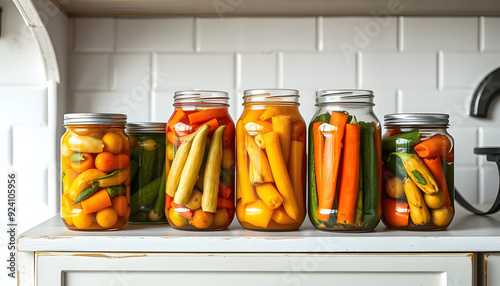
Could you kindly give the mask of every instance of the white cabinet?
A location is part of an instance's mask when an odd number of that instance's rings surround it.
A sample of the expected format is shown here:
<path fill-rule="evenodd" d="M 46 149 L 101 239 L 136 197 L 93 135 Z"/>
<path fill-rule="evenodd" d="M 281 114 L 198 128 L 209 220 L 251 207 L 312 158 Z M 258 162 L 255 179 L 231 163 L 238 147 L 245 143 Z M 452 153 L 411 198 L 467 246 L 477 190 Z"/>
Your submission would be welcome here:
<path fill-rule="evenodd" d="M 160 280 L 161 284 L 186 285 L 226 285 L 231 286 L 280 285 L 366 285 L 368 281 L 371 286 L 403 285 L 407 286 L 428 285 L 473 285 L 473 255 L 465 253 L 459 254 L 220 254 L 216 254 L 112 253 L 44 253 L 36 254 L 36 273 L 37 285 L 47 285 L 88 286 L 90 281 L 95 285 L 157 285 Z"/>
<path fill-rule="evenodd" d="M 500 285 L 500 214 L 484 217 L 469 214 L 457 207 L 456 216 L 448 230 L 423 232 L 393 231 L 380 224 L 372 233 L 346 233 L 317 231 L 306 221 L 299 231 L 285 232 L 259 232 L 244 230 L 235 221 L 227 231 L 199 232 L 188 232 L 173 229 L 165 225 L 127 225 L 123 230 L 91 232 L 66 230 L 59 217 L 55 217 L 24 233 L 18 238 L 20 285 L 88 285 L 90 280 L 95 285 L 145 285 L 173 283 L 215 285 L 379 285 L 432 285 L 451 286 L 460 285 L 483 286 L 483 273 L 487 272 L 487 285 Z"/>

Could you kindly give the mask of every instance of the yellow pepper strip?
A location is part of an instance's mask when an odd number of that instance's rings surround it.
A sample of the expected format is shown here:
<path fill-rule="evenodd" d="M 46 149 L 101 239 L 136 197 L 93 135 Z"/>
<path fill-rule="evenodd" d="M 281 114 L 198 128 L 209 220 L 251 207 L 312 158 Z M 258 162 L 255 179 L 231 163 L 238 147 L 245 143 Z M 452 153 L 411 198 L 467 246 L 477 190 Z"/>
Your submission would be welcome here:
<path fill-rule="evenodd" d="M 71 188 L 69 192 L 69 196 L 72 200 L 76 200 L 79 194 L 83 191 L 91 186 L 93 182 L 92 183 L 93 180 L 107 175 L 103 172 L 97 169 L 89 169 L 79 174 L 77 178 L 72 182 Z"/>
<path fill-rule="evenodd" d="M 290 116 L 286 115 L 277 115 L 272 117 L 272 121 L 273 131 L 277 132 L 282 152 L 283 157 L 286 165 L 288 165 L 290 153 L 290 140 L 291 136 L 290 131 L 291 127 L 290 122 Z"/>
<path fill-rule="evenodd" d="M 103 151 L 104 147 L 104 145 L 103 140 L 99 139 L 89 136 L 82 136 L 74 135 L 68 139 L 68 143 L 70 151 L 89 153 L 99 153 Z"/>
<path fill-rule="evenodd" d="M 236 204 L 236 213 L 237 217 L 240 222 L 244 222 L 245 220 L 245 218 L 246 206 L 242 204 L 241 200 L 238 200 Z"/>
<path fill-rule="evenodd" d="M 250 163 L 255 167 L 258 172 L 260 172 L 265 182 L 273 182 L 274 180 L 273 176 L 269 162 L 264 152 L 257 144 L 253 138 L 247 135 L 246 144 L 246 149 L 248 153 L 250 159 Z"/>
<path fill-rule="evenodd" d="M 78 176 L 79 175 L 78 172 L 74 171 L 73 169 L 69 168 L 64 171 L 64 176 L 62 180 L 63 186 L 63 194 L 68 194 L 71 188 L 73 182 Z"/>
<path fill-rule="evenodd" d="M 247 161 L 247 157 L 245 148 L 246 142 L 246 133 L 243 120 L 239 120 L 237 124 L 236 132 L 237 140 L 237 166 L 238 182 L 240 191 L 238 192 L 241 196 L 242 203 L 245 205 L 258 199 L 253 187 L 250 182 L 249 175 L 249 169 Z"/>
<path fill-rule="evenodd" d="M 249 167 L 249 171 L 250 183 L 255 186 L 255 185 L 264 183 L 264 179 L 259 171 L 255 166 L 254 164 L 250 164 Z"/>
<path fill-rule="evenodd" d="M 255 226 L 259 227 L 266 228 L 269 223 L 271 219 L 273 214 L 273 210 L 269 209 L 266 205 L 262 200 L 257 200 L 257 201 L 247 204 L 245 210 L 245 221 Z"/>
<path fill-rule="evenodd" d="M 296 221 L 291 218 L 287 215 L 285 210 L 284 210 L 283 206 L 280 207 L 274 210 L 272 217 L 272 221 L 273 219 L 276 223 L 283 224 L 287 224 L 296 223 Z"/>
<path fill-rule="evenodd" d="M 299 217 L 296 221 L 302 221 L 305 217 L 305 197 L 303 176 L 305 151 L 305 144 L 304 142 L 292 140 L 291 143 L 290 161 L 288 167 L 290 177 L 292 182 L 292 186 L 296 197 L 299 210 Z"/>
<path fill-rule="evenodd" d="M 265 149 L 265 145 L 263 140 L 262 138 L 262 134 L 259 134 L 255 136 L 255 141 L 258 146 L 262 149 Z"/>
<path fill-rule="evenodd" d="M 275 209 L 281 206 L 283 201 L 282 197 L 276 189 L 273 184 L 269 183 L 266 183 L 256 186 L 256 189 L 257 193 L 266 205 L 268 207 L 271 209 Z"/>
<path fill-rule="evenodd" d="M 255 110 L 251 110 L 245 111 L 243 115 L 242 116 L 242 120 L 243 120 L 245 125 L 248 123 L 257 121 L 260 117 L 264 111 L 263 109 L 258 110 L 254 109 Z"/>
<path fill-rule="evenodd" d="M 302 119 L 297 107 L 283 106 L 269 106 L 265 110 L 260 117 L 260 120 L 268 120 L 277 115 L 280 115 L 285 114 L 290 116 L 290 121 L 293 122 L 297 121 Z"/>
<path fill-rule="evenodd" d="M 291 218 L 295 220 L 299 217 L 299 210 L 293 187 L 281 151 L 278 135 L 275 131 L 264 134 L 263 137 L 266 147 L 267 157 L 268 157 L 277 188 L 283 198 L 284 209 Z"/>

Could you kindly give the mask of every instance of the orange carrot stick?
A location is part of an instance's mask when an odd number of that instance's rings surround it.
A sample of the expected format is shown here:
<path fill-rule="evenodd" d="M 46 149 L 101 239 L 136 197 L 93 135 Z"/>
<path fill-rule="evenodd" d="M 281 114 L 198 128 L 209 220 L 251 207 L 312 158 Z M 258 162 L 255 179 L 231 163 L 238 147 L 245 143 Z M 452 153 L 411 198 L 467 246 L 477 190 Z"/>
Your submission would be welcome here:
<path fill-rule="evenodd" d="M 220 182 L 219 183 L 219 189 L 218 194 L 219 196 L 228 199 L 232 191 L 232 189 L 226 186 Z"/>
<path fill-rule="evenodd" d="M 321 179 L 322 163 L 324 151 L 324 138 L 321 132 L 320 127 L 323 122 L 313 122 L 313 130 L 314 152 L 314 156 L 316 184 L 317 192 L 319 198 L 321 195 Z"/>
<path fill-rule="evenodd" d="M 318 193 L 318 203 L 319 203 L 317 215 L 318 220 L 328 221 L 334 200 L 341 153 L 342 147 L 342 141 L 344 134 L 345 126 L 349 115 L 338 112 L 332 112 L 330 123 L 328 130 L 324 130 L 325 138 L 324 154 L 323 156 L 321 178 L 321 197 Z"/>
<path fill-rule="evenodd" d="M 219 127 L 219 123 L 217 119 L 218 118 L 213 118 L 199 125 L 195 130 L 197 130 L 203 126 L 205 125 L 209 125 L 210 126 L 209 135 L 213 134 L 218 127 Z"/>
<path fill-rule="evenodd" d="M 177 109 L 175 113 L 169 121 L 168 123 L 168 127 L 169 127 L 171 131 L 175 132 L 174 126 L 183 118 L 184 118 L 185 114 L 185 113 L 182 108 L 177 108 Z"/>
<path fill-rule="evenodd" d="M 233 200 L 228 199 L 219 197 L 217 199 L 217 209 L 221 208 L 232 209 L 234 208 L 234 204 Z"/>
<path fill-rule="evenodd" d="M 451 204 L 450 199 L 449 192 L 443 167 L 441 160 L 438 156 L 434 158 L 423 158 L 423 161 L 428 168 L 438 185 L 439 189 L 441 189 L 442 190 L 445 197 L 445 201 L 443 205 L 448 206 Z"/>
<path fill-rule="evenodd" d="M 417 153 L 419 157 L 423 158 L 436 157 L 440 157 L 446 154 L 450 151 L 451 147 L 451 143 L 448 137 L 444 135 L 440 134 L 436 134 L 428 139 L 424 140 L 414 147 L 414 149 Z"/>
<path fill-rule="evenodd" d="M 446 163 L 453 163 L 454 161 L 454 153 L 452 149 L 450 152 L 446 154 Z"/>
<path fill-rule="evenodd" d="M 86 213 L 87 214 L 95 212 L 111 206 L 112 204 L 111 200 L 105 188 L 100 190 L 88 198 L 84 200 L 80 203 L 85 214 Z"/>
<path fill-rule="evenodd" d="M 189 120 L 190 124 L 199 124 L 207 121 L 214 118 L 222 117 L 227 116 L 227 109 L 225 108 L 217 108 L 213 109 L 208 109 L 201 111 L 192 113 L 188 115 Z"/>
<path fill-rule="evenodd" d="M 305 121 L 298 121 L 291 125 L 291 140 L 302 141 L 302 142 L 305 141 L 306 131 L 306 124 L 303 122 Z"/>
<path fill-rule="evenodd" d="M 170 209 L 172 207 L 173 197 L 172 197 L 167 194 L 166 195 L 166 200 L 165 205 L 167 209 Z"/>
<path fill-rule="evenodd" d="M 359 175 L 359 161 L 360 139 L 360 125 L 350 124 L 346 124 L 344 139 L 344 147 L 342 168 L 342 172 L 340 181 L 339 200 L 337 220 L 337 223 L 348 224 L 353 224 L 358 191 Z"/>

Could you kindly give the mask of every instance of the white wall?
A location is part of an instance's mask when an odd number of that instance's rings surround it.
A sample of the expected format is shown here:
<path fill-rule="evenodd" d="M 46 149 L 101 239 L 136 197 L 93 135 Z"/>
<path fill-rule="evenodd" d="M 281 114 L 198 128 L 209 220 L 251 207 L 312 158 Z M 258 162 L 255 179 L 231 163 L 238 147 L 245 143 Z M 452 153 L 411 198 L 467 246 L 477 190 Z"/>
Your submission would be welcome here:
<path fill-rule="evenodd" d="M 246 88 L 280 87 L 300 89 L 302 115 L 309 121 L 314 111 L 314 92 L 326 88 L 361 88 L 375 90 L 376 115 L 382 120 L 384 114 L 396 112 L 442 112 L 451 114 L 451 134 L 456 138 L 456 186 L 473 202 L 491 202 L 497 193 L 498 179 L 496 165 L 472 154 L 475 146 L 500 146 L 500 104 L 496 104 L 488 121 L 468 117 L 469 102 L 475 87 L 487 73 L 500 66 L 500 17 L 441 17 L 437 18 L 407 17 L 308 17 L 304 18 L 196 18 L 140 19 L 83 18 L 74 20 L 74 38 L 71 58 L 69 111 L 111 111 L 128 113 L 131 121 L 167 121 L 172 111 L 173 91 L 192 88 L 219 89 L 231 92 L 232 114 L 235 120 L 241 112 L 241 93 Z"/>
<path fill-rule="evenodd" d="M 2 243 L 0 249 L 0 257 L 8 259 L 7 240 L 7 174 L 13 172 L 17 174 L 16 214 L 17 230 L 17 235 L 50 217 L 56 212 L 55 202 L 51 202 L 55 197 L 55 190 L 49 190 L 49 184 L 55 185 L 56 179 L 49 176 L 49 168 L 55 168 L 56 164 L 52 143 L 55 133 L 55 126 L 48 126 L 49 116 L 50 86 L 47 80 L 43 58 L 30 30 L 25 24 L 20 14 L 12 1 L 8 0 L 0 0 L 0 5 L 3 9 L 2 18 L 2 29 L 0 39 L 0 169 L 2 190 L 0 197 L 0 239 Z M 7 277 L 7 270 L 4 266 L 1 272 L 0 285 L 15 285 L 17 280 Z"/>

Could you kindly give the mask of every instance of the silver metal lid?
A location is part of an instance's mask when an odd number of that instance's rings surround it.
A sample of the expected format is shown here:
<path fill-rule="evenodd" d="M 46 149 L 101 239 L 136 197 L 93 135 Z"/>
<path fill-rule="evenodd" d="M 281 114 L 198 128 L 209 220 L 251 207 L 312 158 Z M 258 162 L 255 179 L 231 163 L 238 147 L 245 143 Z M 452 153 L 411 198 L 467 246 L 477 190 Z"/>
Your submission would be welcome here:
<path fill-rule="evenodd" d="M 127 123 L 126 126 L 126 132 L 129 133 L 166 133 L 166 128 L 167 124 L 166 123 L 158 122 L 138 122 L 134 123 Z"/>
<path fill-rule="evenodd" d="M 69 125 L 88 124 L 92 125 L 107 124 L 115 124 L 122 125 L 126 124 L 127 120 L 127 114 L 109 113 L 70 113 L 68 114 L 64 114 L 64 125 Z"/>
<path fill-rule="evenodd" d="M 388 114 L 384 116 L 384 126 L 438 126 L 447 127 L 449 124 L 449 114 L 433 113 L 398 113 L 396 114 Z"/>
<path fill-rule="evenodd" d="M 316 104 L 333 103 L 348 103 L 365 104 L 369 104 L 374 105 L 373 100 L 374 96 L 373 91 L 369 90 L 351 89 L 338 89 L 334 90 L 321 90 L 316 93 Z"/>
<path fill-rule="evenodd" d="M 270 89 L 253 89 L 245 90 L 243 98 L 245 103 L 252 102 L 258 102 L 267 101 L 287 103 L 299 103 L 299 91 L 294 89 L 276 89 L 272 88 Z"/>
<path fill-rule="evenodd" d="M 176 91 L 174 95 L 174 106 L 184 105 L 188 104 L 199 105 L 218 105 L 229 106 L 228 102 L 229 98 L 229 94 L 225 91 L 203 90 L 187 90 L 183 91 Z"/>

